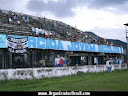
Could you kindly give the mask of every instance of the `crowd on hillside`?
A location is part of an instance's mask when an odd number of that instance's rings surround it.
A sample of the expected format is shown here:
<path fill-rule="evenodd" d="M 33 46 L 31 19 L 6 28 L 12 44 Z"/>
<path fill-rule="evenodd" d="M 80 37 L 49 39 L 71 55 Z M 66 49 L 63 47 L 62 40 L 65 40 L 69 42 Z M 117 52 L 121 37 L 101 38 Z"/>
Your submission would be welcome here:
<path fill-rule="evenodd" d="M 39 25 L 35 23 L 31 17 L 31 16 L 21 14 L 17 14 L 17 13 L 10 11 L 12 10 L 8 11 L 8 14 L 4 14 L 4 13 L 1 8 L 0 11 L 0 16 L 6 15 L 8 20 L 8 23 L 11 24 L 15 24 L 20 26 L 22 25 L 28 27 L 31 31 L 31 35 L 36 36 L 38 36 L 46 38 L 52 38 L 54 39 L 59 37 L 59 36 L 65 38 L 65 40 L 71 41 L 74 42 L 80 42 L 89 43 L 103 45 L 114 46 L 118 46 L 119 48 L 119 45 L 112 44 L 114 43 L 109 41 L 108 41 L 105 39 L 97 36 L 93 36 L 87 33 L 81 32 L 83 31 L 79 32 L 78 31 L 76 28 L 69 25 L 68 25 L 56 20 L 51 20 L 49 24 L 48 22 L 49 27 L 51 24 L 51 28 L 43 27 L 41 27 L 48 24 L 45 24 L 45 22 L 42 23 L 42 26 L 41 26 L 37 26 Z M 43 20 L 49 20 L 44 17 Z M 57 33 L 58 30 L 58 37 L 57 37 L 56 33 Z M 62 27 L 63 29 L 60 28 Z M 55 29 L 57 30 L 52 30 Z"/>

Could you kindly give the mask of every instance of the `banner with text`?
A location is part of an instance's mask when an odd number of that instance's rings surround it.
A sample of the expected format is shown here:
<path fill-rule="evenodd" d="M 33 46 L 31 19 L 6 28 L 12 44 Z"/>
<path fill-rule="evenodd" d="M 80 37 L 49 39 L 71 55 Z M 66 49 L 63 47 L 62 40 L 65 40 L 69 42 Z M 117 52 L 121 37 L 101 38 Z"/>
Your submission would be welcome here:
<path fill-rule="evenodd" d="M 28 42 L 27 37 L 22 36 L 24 37 L 21 36 L 17 36 L 9 35 L 7 37 L 7 46 L 9 51 L 13 53 L 22 53 L 27 52 L 28 46 Z"/>
<path fill-rule="evenodd" d="M 47 39 L 39 37 L 28 37 L 28 47 L 31 48 L 47 49 L 61 50 L 74 51 L 82 51 L 93 52 L 97 52 L 112 53 L 123 53 L 123 48 L 121 47 L 116 47 L 104 45 L 91 44 L 87 43 L 77 42 L 64 41 L 60 40 Z"/>
<path fill-rule="evenodd" d="M 66 41 L 60 40 L 47 39 L 39 37 L 31 37 L 29 36 L 28 38 L 24 36 L 8 35 L 7 36 L 2 34 L 0 34 L 0 48 L 9 48 L 10 53 L 11 52 L 18 53 L 22 53 L 27 52 L 27 48 L 31 48 L 46 49 L 60 50 L 73 51 L 81 51 L 92 52 L 96 52 L 113 53 L 122 53 L 120 54 L 124 53 L 123 48 L 121 47 L 116 47 L 104 45 L 91 44 L 87 43 L 77 42 Z"/>

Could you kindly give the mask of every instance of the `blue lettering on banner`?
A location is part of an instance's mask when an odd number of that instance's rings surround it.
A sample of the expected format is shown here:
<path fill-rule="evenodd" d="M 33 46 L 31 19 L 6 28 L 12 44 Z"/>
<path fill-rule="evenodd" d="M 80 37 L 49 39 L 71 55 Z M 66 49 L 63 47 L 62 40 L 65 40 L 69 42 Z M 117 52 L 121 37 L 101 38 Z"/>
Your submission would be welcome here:
<path fill-rule="evenodd" d="M 111 47 L 111 53 L 113 53 L 113 46 L 109 46 Z"/>
<path fill-rule="evenodd" d="M 42 38 L 38 38 L 37 41 L 37 48 L 44 49 L 46 49 L 46 39 Z"/>
<path fill-rule="evenodd" d="M 113 52 L 112 51 L 111 47 L 109 45 L 109 53 Z"/>
<path fill-rule="evenodd" d="M 117 47 L 117 52 L 120 53 L 119 47 Z"/>
<path fill-rule="evenodd" d="M 94 44 L 90 44 L 90 48 L 92 52 L 95 52 L 95 45 Z"/>
<path fill-rule="evenodd" d="M 80 48 L 81 51 L 85 51 L 85 43 L 80 42 L 79 44 Z"/>
<path fill-rule="evenodd" d="M 58 42 L 56 49 L 60 50 L 64 50 L 62 43 L 59 39 Z"/>
<path fill-rule="evenodd" d="M 117 47 L 115 47 L 115 53 L 119 52 L 117 51 Z"/>
<path fill-rule="evenodd" d="M 119 53 L 118 47 L 116 47 L 116 52 Z"/>
<path fill-rule="evenodd" d="M 116 47 L 113 47 L 113 53 L 117 52 L 116 51 Z"/>
<path fill-rule="evenodd" d="M 51 39 L 49 39 L 49 49 L 56 49 L 56 41 Z"/>
<path fill-rule="evenodd" d="M 101 51 L 103 52 L 107 52 L 107 46 L 106 45 L 102 45 L 103 50 Z"/>
<path fill-rule="evenodd" d="M 113 46 L 110 46 L 111 50 L 111 53 L 113 53 Z"/>
<path fill-rule="evenodd" d="M 46 49 L 49 49 L 49 39 L 45 39 L 46 41 Z"/>
<path fill-rule="evenodd" d="M 94 44 L 95 48 L 95 52 L 98 52 L 98 45 L 96 44 Z"/>
<path fill-rule="evenodd" d="M 109 49 L 109 47 L 105 45 L 102 45 L 103 50 L 101 51 L 107 53 Z"/>
<path fill-rule="evenodd" d="M 120 47 L 119 48 L 119 53 L 123 53 L 120 51 L 122 51 Z"/>
<path fill-rule="evenodd" d="M 33 37 L 28 37 L 28 42 L 29 48 L 37 48 L 48 49 L 63 50 L 67 50 L 65 48 L 70 51 L 85 51 L 94 52 L 98 52 L 113 53 L 123 53 L 123 48 L 110 46 L 104 45 L 91 44 L 87 43 L 77 42 L 72 42 L 68 41 L 70 42 L 69 45 L 66 45 L 67 47 L 66 46 L 64 49 L 65 44 L 63 45 L 61 40 L 43 39 L 45 38 Z M 37 38 L 37 42 L 36 44 L 36 39 Z"/>
<path fill-rule="evenodd" d="M 103 45 L 101 45 L 101 52 L 104 52 L 105 48 L 104 50 L 105 46 Z"/>
<path fill-rule="evenodd" d="M 108 45 L 107 48 L 107 52 L 110 53 L 110 50 Z"/>
<path fill-rule="evenodd" d="M 85 44 L 85 51 L 91 51 L 90 48 L 90 44 L 86 43 Z"/>
<path fill-rule="evenodd" d="M 74 51 L 80 51 L 79 47 L 79 43 L 78 42 L 74 42 Z"/>
<path fill-rule="evenodd" d="M 6 44 L 6 35 L 0 34 L 0 48 L 6 48 L 7 47 Z"/>
<path fill-rule="evenodd" d="M 107 50 L 105 51 L 109 53 L 109 46 L 106 46 L 106 48 Z"/>
<path fill-rule="evenodd" d="M 70 42 L 69 40 L 67 44 L 65 41 L 59 40 L 47 39 L 39 37 L 28 37 L 28 48 L 33 48 L 48 49 L 62 50 L 77 51 L 83 51 L 94 52 L 98 52 L 113 53 L 124 53 L 123 48 L 121 47 L 116 47 L 104 45 L 91 44 L 87 43 L 77 42 Z M 6 48 L 7 46 L 6 41 L 6 37 L 7 39 L 6 35 L 0 34 L 0 48 Z M 23 38 L 24 36 L 9 35 L 9 36 L 17 38 Z"/>
<path fill-rule="evenodd" d="M 37 43 L 36 42 L 36 37 L 28 37 L 28 48 L 36 48 Z"/>
<path fill-rule="evenodd" d="M 119 53 L 121 53 L 121 49 L 122 48 L 118 47 L 119 51 Z"/>
<path fill-rule="evenodd" d="M 69 50 L 70 51 L 85 51 L 94 52 L 98 52 L 113 53 L 123 53 L 123 48 L 118 47 L 114 47 L 105 45 L 89 44 L 90 43 L 75 42 L 70 42 L 69 40 L 70 44 L 65 46 L 68 46 L 66 47 L 68 51 Z M 65 47 L 64 49 L 65 44 L 63 45 L 61 40 L 43 39 L 45 38 L 33 37 L 28 37 L 28 42 L 29 48 L 36 48 L 49 49 L 62 50 L 66 50 Z M 37 38 L 37 42 L 36 44 L 36 39 Z"/>
<path fill-rule="evenodd" d="M 98 47 L 98 52 L 101 52 L 101 48 L 102 49 L 100 44 Z"/>
<path fill-rule="evenodd" d="M 72 46 L 68 45 L 67 44 L 68 50 L 73 51 L 74 50 L 73 46 L 74 48 L 74 42 L 71 42 L 71 45 Z"/>

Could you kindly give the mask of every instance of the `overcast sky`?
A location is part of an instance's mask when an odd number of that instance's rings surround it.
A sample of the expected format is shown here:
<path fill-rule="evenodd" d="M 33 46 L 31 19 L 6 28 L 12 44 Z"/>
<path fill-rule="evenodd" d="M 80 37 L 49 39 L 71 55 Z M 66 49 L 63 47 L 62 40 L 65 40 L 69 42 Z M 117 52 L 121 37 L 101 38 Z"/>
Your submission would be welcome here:
<path fill-rule="evenodd" d="M 75 26 L 79 29 L 83 31 L 91 31 L 95 33 L 95 34 L 104 38 L 111 39 L 118 39 L 126 42 L 126 37 L 124 23 L 128 23 L 128 0 L 0 0 L 0 8 L 8 10 L 12 10 L 16 12 L 20 12 L 31 15 L 39 16 L 43 16 L 50 19 L 58 20 L 75 27 Z"/>

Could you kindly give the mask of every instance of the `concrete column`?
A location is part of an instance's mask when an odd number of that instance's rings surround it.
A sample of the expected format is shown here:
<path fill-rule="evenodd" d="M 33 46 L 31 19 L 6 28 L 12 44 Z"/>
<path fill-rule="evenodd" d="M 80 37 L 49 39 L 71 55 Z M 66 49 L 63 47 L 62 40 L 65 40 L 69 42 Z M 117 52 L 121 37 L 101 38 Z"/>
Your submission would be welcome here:
<path fill-rule="evenodd" d="M 5 62 L 9 64 L 10 65 L 6 67 L 11 67 L 12 65 L 12 54 L 13 53 L 9 52 L 9 62 Z M 6 59 L 8 59 L 7 57 Z M 6 65 L 7 65 L 7 64 L 6 63 Z"/>
<path fill-rule="evenodd" d="M 4 57 L 5 54 L 6 53 L 2 52 L 2 69 L 4 69 L 5 61 L 4 63 L 5 58 Z"/>
<path fill-rule="evenodd" d="M 92 56 L 88 56 L 88 65 L 92 65 Z"/>

